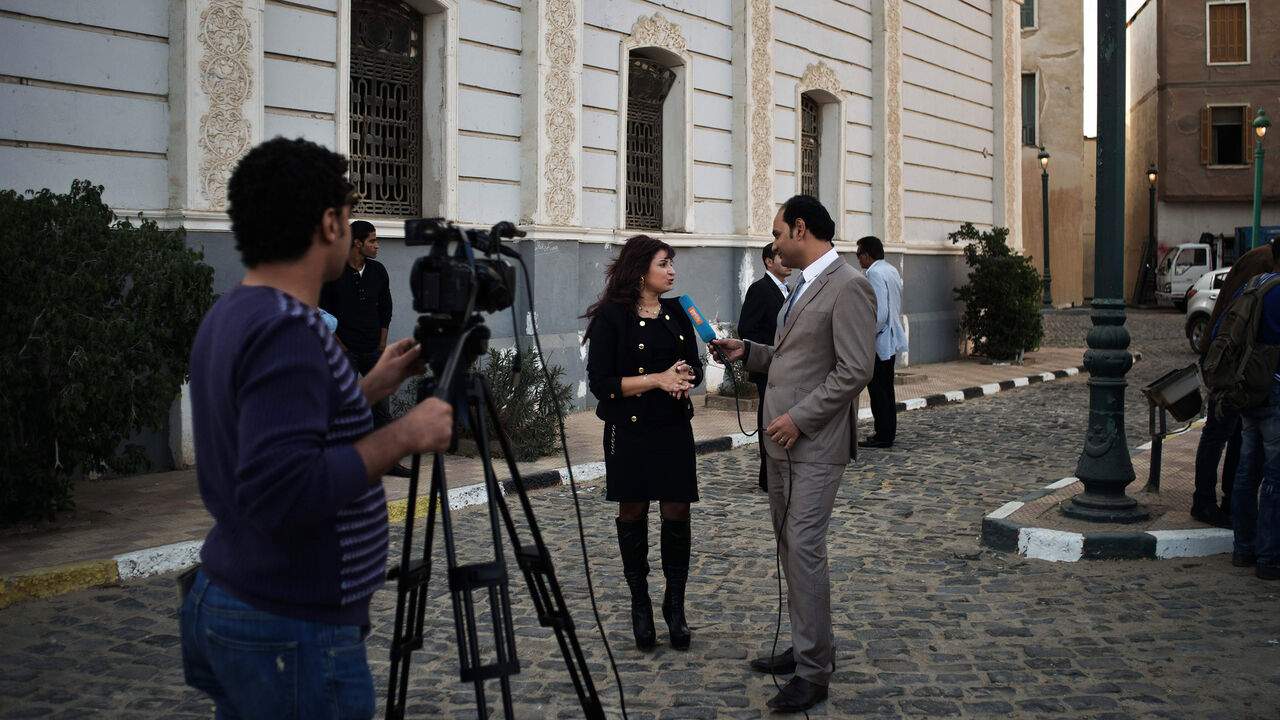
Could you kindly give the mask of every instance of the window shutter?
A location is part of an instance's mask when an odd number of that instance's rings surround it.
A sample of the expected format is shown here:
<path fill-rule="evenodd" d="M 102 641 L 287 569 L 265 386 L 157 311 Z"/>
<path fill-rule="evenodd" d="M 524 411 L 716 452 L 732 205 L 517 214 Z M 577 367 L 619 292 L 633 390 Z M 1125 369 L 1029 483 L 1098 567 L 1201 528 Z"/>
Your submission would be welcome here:
<path fill-rule="evenodd" d="M 1251 164 L 1253 155 L 1253 147 L 1255 139 L 1255 134 L 1252 125 L 1255 111 L 1253 107 L 1246 105 L 1243 110 L 1243 152 L 1245 164 Z"/>
<path fill-rule="evenodd" d="M 1211 160 L 1212 124 L 1212 113 L 1210 107 L 1202 107 L 1200 111 L 1200 162 L 1203 166 L 1210 164 Z"/>

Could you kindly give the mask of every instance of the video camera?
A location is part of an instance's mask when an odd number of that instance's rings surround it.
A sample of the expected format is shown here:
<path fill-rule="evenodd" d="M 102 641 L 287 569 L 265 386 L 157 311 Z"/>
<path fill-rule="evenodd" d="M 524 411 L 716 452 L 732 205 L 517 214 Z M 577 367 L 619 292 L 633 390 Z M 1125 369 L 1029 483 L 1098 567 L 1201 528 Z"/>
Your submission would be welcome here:
<path fill-rule="evenodd" d="M 490 334 L 480 314 L 496 312 L 512 307 L 515 296 L 515 267 L 504 255 L 519 257 L 517 251 L 501 244 L 503 238 L 522 237 L 526 234 L 509 221 L 498 222 L 489 231 L 461 228 L 441 217 L 405 220 L 405 245 L 410 246 L 431 246 L 427 254 L 414 260 L 410 278 L 414 309 L 419 315 L 415 336 L 437 381 L 450 383 L 452 371 L 459 365 L 466 367 L 487 350 Z"/>

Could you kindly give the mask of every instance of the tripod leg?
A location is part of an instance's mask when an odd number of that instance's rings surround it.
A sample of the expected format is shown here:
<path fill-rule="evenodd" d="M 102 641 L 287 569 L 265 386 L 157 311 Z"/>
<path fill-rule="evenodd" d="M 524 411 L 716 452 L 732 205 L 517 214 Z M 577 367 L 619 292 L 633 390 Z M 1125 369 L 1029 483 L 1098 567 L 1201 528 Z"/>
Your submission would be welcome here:
<path fill-rule="evenodd" d="M 414 455 L 413 470 L 409 485 L 409 500 L 407 504 L 401 563 L 389 572 L 388 579 L 396 582 L 397 596 L 396 617 L 391 646 L 386 713 L 387 720 L 398 720 L 404 717 L 407 695 L 408 678 L 412 651 L 422 648 L 423 626 L 427 585 L 430 574 L 430 561 L 433 523 L 429 515 L 422 556 L 413 561 L 413 528 L 415 521 L 418 481 L 421 455 Z M 434 495 L 442 478 L 443 466 L 436 454 L 431 485 L 434 511 Z"/>
<path fill-rule="evenodd" d="M 603 719 L 605 714 L 588 668 L 587 661 L 577 638 L 574 626 L 554 571 L 550 555 L 543 540 L 505 432 L 497 420 L 500 416 L 487 381 L 482 375 L 477 375 L 485 407 L 495 420 L 496 433 L 533 540 L 533 548 L 522 547 L 510 512 L 503 497 L 491 491 L 490 499 L 495 499 L 502 513 L 518 563 L 524 575 L 542 626 L 553 628 L 568 670 L 586 717 L 592 720 Z M 491 464 L 486 464 L 487 472 L 492 472 Z M 481 452 L 487 455 L 487 447 Z"/>

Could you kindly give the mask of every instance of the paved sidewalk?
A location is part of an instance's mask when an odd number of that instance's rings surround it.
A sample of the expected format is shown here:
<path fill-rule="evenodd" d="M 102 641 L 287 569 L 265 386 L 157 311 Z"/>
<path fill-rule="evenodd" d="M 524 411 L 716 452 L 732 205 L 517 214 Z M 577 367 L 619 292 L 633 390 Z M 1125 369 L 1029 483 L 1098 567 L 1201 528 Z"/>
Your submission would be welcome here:
<path fill-rule="evenodd" d="M 11 531 L 0 536 L 0 609 L 28 597 L 47 597 L 76 589 L 176 570 L 191 565 L 212 522 L 198 496 L 194 469 L 80 483 L 76 489 L 77 514 L 49 526 L 26 532 Z M 903 368 L 897 393 L 900 411 L 956 402 L 1050 380 L 1078 382 L 1084 348 L 1048 348 L 1027 355 L 1022 365 L 991 365 L 968 360 Z M 582 484 L 603 476 L 601 437 L 602 424 L 590 410 L 567 416 L 565 425 L 575 480 Z M 756 441 L 741 434 L 735 412 L 698 408 L 693 424 L 700 452 L 713 452 Z M 482 477 L 479 460 L 451 456 L 445 461 L 452 505 L 460 507 L 484 500 L 475 490 Z M 568 482 L 563 455 L 556 455 L 519 466 L 530 487 L 546 487 Z M 1167 469 L 1188 461 L 1194 453 L 1198 427 L 1165 445 L 1164 464 Z M 1190 473 L 1166 471 L 1166 481 L 1160 497 L 1172 508 L 1184 505 L 1189 493 Z M 385 481 L 392 518 L 403 517 L 409 481 L 388 477 Z M 1177 512 L 1160 513 L 1164 528 L 1199 534 L 1206 527 L 1187 518 L 1176 523 Z M 1136 497 L 1145 481 L 1146 468 L 1134 459 L 1140 480 L 1129 487 Z M 751 431 L 755 412 L 743 409 L 742 422 Z M 871 417 L 864 394 L 861 418 Z M 1085 532 L 1085 528 L 1055 527 L 1064 532 Z M 505 467 L 499 464 L 499 477 L 505 476 Z M 419 493 L 425 493 L 427 473 Z M 1126 528 L 1131 533 L 1149 528 Z M 1018 551 L 1027 554 L 1025 541 Z"/>

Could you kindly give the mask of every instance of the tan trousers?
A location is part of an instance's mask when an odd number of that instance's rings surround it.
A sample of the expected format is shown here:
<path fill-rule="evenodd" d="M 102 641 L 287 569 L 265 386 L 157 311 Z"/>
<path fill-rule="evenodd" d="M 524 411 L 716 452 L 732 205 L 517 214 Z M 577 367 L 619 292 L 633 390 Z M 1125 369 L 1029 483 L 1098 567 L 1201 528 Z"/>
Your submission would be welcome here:
<path fill-rule="evenodd" d="M 835 643 L 830 610 L 830 584 L 827 553 L 827 534 L 833 506 L 845 465 L 801 462 L 789 462 L 769 456 L 767 460 L 769 497 L 773 524 L 787 586 L 793 649 L 797 666 L 796 675 L 821 686 L 828 686 L 833 667 Z"/>

